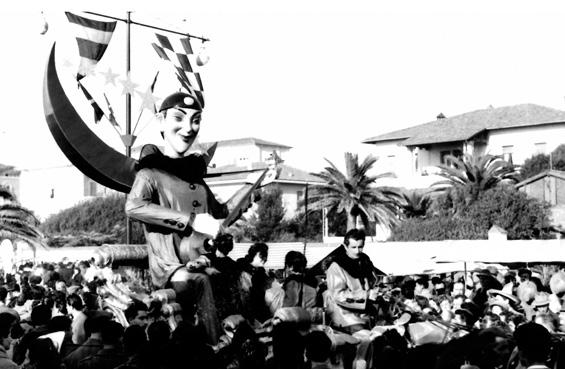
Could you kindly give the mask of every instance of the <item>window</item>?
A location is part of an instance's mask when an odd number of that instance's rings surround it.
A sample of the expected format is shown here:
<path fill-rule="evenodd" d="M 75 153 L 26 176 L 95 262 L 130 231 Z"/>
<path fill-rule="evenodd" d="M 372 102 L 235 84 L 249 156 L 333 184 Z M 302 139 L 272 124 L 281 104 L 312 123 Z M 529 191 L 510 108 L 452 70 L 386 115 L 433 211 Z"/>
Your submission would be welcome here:
<path fill-rule="evenodd" d="M 89 192 L 90 196 L 97 196 L 97 184 L 95 182 L 91 182 L 89 185 Z"/>
<path fill-rule="evenodd" d="M 446 157 L 450 155 L 451 155 L 451 151 L 447 150 L 445 151 L 441 151 L 440 154 L 440 159 L 441 164 L 446 164 Z"/>
<path fill-rule="evenodd" d="M 96 182 L 85 176 L 84 179 L 84 196 L 98 196 L 98 187 Z"/>
<path fill-rule="evenodd" d="M 455 149 L 451 150 L 446 150 L 440 151 L 440 160 L 441 164 L 450 165 L 451 167 L 452 163 L 447 160 L 447 156 L 453 156 L 457 158 L 462 158 L 463 154 L 462 150 L 458 149 Z"/>
<path fill-rule="evenodd" d="M 545 142 L 541 142 L 539 143 L 535 143 L 535 150 L 536 154 L 545 154 L 546 152 L 546 144 Z"/>
<path fill-rule="evenodd" d="M 506 146 L 502 146 L 503 158 L 506 161 L 510 163 L 512 163 L 512 157 L 514 145 L 507 145 Z"/>
<path fill-rule="evenodd" d="M 303 191 L 297 191 L 297 204 L 302 200 L 304 199 L 304 195 Z"/>

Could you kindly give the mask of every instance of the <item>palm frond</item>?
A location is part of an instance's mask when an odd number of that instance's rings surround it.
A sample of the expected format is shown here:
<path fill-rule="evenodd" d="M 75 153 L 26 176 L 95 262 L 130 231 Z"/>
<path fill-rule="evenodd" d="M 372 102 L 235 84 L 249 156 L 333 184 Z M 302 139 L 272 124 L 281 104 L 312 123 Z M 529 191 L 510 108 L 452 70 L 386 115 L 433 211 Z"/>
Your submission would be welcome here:
<path fill-rule="evenodd" d="M 7 203 L 0 206 L 0 239 L 23 240 L 33 245 L 43 245 L 42 241 L 44 236 L 38 227 L 40 222 L 31 211 L 15 203 Z"/>
<path fill-rule="evenodd" d="M 452 165 L 439 165 L 440 171 L 438 175 L 446 179 L 435 183 L 432 186 L 436 187 L 440 185 L 451 185 L 457 187 L 465 187 L 469 189 L 471 193 L 478 194 L 479 192 L 496 186 L 503 181 L 519 181 L 519 173 L 514 165 L 505 161 L 499 156 L 490 155 L 478 156 L 477 157 L 466 154 L 461 158 L 450 156 L 445 157 Z"/>
<path fill-rule="evenodd" d="M 377 181 L 388 178 L 395 178 L 394 173 L 388 172 L 375 175 L 368 174 L 378 159 L 370 155 L 360 163 L 357 154 L 345 153 L 345 159 L 346 169 L 345 173 L 341 172 L 334 163 L 326 159 L 329 166 L 319 173 L 311 173 L 325 182 L 312 186 L 309 198 L 309 207 L 313 209 L 321 209 L 326 208 L 339 213 L 345 211 L 350 216 L 355 217 L 359 216 L 365 225 L 370 221 L 388 225 L 394 224 L 398 218 L 400 195 L 397 189 L 384 186 L 376 186 Z"/>

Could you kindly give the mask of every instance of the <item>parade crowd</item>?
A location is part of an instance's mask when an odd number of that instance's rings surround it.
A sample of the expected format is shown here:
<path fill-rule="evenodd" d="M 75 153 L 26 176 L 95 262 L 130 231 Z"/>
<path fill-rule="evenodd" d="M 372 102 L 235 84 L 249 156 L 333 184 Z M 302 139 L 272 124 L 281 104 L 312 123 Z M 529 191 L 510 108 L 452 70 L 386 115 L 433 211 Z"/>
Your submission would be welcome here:
<path fill-rule="evenodd" d="M 564 365 L 559 359 L 562 350 L 561 335 L 565 333 L 565 310 L 562 306 L 565 293 L 565 272 L 555 267 L 512 269 L 503 267 L 444 274 L 393 277 L 381 275 L 363 252 L 365 236 L 362 230 L 348 231 L 342 245 L 326 259 L 319 276 L 306 269 L 307 261 L 303 253 L 292 251 L 286 255 L 284 271 L 269 271 L 264 268 L 269 249 L 267 244 L 257 243 L 250 246 L 247 256 L 236 261 L 228 257 L 233 245 L 230 237 L 218 241 L 205 268 L 197 271 L 211 289 L 211 295 L 200 285 L 194 287 L 195 295 L 183 302 L 182 308 L 175 302 L 174 290 L 144 291 L 135 287 L 141 284 L 107 268 L 101 268 L 93 261 L 23 264 L 14 271 L 3 273 L 0 282 L 0 368 L 233 368 L 543 368 Z M 218 332 L 209 328 L 211 316 L 219 322 Z M 188 300 L 193 301 L 193 309 L 186 308 Z"/>

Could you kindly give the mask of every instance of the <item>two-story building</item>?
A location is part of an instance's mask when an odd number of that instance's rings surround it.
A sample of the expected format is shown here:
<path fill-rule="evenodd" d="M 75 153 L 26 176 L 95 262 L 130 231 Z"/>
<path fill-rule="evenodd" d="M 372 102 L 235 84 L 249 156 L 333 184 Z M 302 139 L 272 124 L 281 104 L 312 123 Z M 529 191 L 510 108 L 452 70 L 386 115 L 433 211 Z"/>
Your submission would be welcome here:
<path fill-rule="evenodd" d="M 249 138 L 232 139 L 217 142 L 217 147 L 208 172 L 211 176 L 205 180 L 215 194 L 224 201 L 230 198 L 245 182 L 250 173 L 265 170 L 273 153 L 279 158 L 284 160 L 284 156 L 292 147 L 267 141 L 258 138 L 248 137 Z M 304 198 L 306 191 L 306 186 L 313 184 L 320 183 L 320 179 L 303 170 L 289 166 L 283 163 L 279 165 L 280 169 L 279 177 L 272 183 L 281 189 L 283 206 L 285 207 L 287 219 L 293 217 L 299 210 L 300 203 Z M 200 143 L 203 148 L 208 147 L 214 143 Z"/>
<path fill-rule="evenodd" d="M 534 104 L 522 104 L 498 108 L 490 107 L 450 117 L 439 114 L 435 120 L 412 127 L 383 134 L 363 140 L 363 143 L 374 145 L 375 150 L 374 154 L 380 157 L 376 169 L 380 171 L 394 171 L 398 178 L 397 184 L 408 188 L 427 187 L 438 179 L 432 174 L 437 173 L 439 164 L 445 164 L 445 158 L 449 155 L 459 156 L 465 153 L 476 155 L 490 154 L 495 155 L 503 155 L 506 160 L 510 160 L 517 165 L 521 164 L 528 158 L 537 153 L 550 153 L 560 144 L 565 143 L 565 112 Z"/>

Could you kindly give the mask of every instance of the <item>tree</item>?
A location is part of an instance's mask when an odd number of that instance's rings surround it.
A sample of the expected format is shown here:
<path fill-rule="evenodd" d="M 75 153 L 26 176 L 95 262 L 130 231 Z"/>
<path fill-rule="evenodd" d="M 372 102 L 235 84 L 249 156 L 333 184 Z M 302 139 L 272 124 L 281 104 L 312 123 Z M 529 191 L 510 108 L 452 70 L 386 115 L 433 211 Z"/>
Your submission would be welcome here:
<path fill-rule="evenodd" d="M 306 226 L 304 211 L 296 214 L 291 218 L 283 221 L 277 239 L 272 241 L 281 242 L 301 242 L 305 240 L 308 242 L 322 242 L 322 211 L 317 210 L 315 211 L 308 211 L 307 219 L 308 221 Z"/>
<path fill-rule="evenodd" d="M 20 240 L 26 241 L 35 249 L 38 245 L 43 246 L 42 240 L 43 236 L 38 227 L 40 222 L 32 212 L 18 203 L 16 197 L 9 188 L 0 185 L 0 199 L 2 200 L 0 206 L 0 240 L 7 239 L 12 242 Z"/>
<path fill-rule="evenodd" d="M 461 201 L 457 201 L 464 196 L 456 194 L 465 190 L 455 188 L 441 196 L 425 218 L 409 218 L 400 223 L 393 231 L 391 239 L 395 241 L 432 241 L 452 239 L 487 239 L 488 231 L 493 225 L 497 225 L 506 230 L 510 239 L 529 239 L 550 238 L 548 207 L 536 199 L 529 198 L 523 193 L 510 186 L 498 186 L 480 193 L 476 201 L 468 205 Z"/>
<path fill-rule="evenodd" d="M 439 166 L 441 171 L 438 175 L 446 179 L 433 184 L 434 186 L 443 185 L 453 186 L 465 190 L 465 198 L 467 204 L 477 199 L 480 193 L 489 189 L 496 187 L 500 184 L 517 183 L 520 178 L 520 174 L 512 164 L 504 160 L 501 157 L 492 155 L 474 156 L 466 154 L 461 158 L 449 155 L 446 160 L 452 165 L 447 165 L 443 164 Z"/>
<path fill-rule="evenodd" d="M 565 170 L 565 144 L 561 144 L 551 153 L 552 161 L 552 169 L 559 170 Z"/>
<path fill-rule="evenodd" d="M 370 221 L 390 227 L 396 223 L 398 216 L 398 203 L 399 195 L 397 190 L 390 187 L 376 186 L 376 182 L 381 179 L 394 177 L 393 173 L 384 173 L 376 175 L 368 175 L 369 171 L 377 161 L 376 157 L 368 156 L 359 164 L 358 155 L 350 153 L 345 153 L 346 172 L 342 173 L 332 162 L 326 159 L 330 166 L 323 171 L 314 175 L 323 180 L 324 184 L 317 184 L 312 186 L 309 200 L 311 209 L 316 211 L 327 207 L 330 212 L 334 211 L 338 213 L 346 212 L 347 216 L 347 229 L 358 227 L 368 228 Z"/>
<path fill-rule="evenodd" d="M 561 144 L 549 155 L 541 153 L 540 154 L 536 154 L 525 160 L 523 165 L 521 167 L 521 179 L 524 180 L 549 169 L 565 171 L 565 144 Z"/>
<path fill-rule="evenodd" d="M 48 235 L 50 246 L 59 246 L 98 245 L 104 243 L 125 243 L 126 239 L 125 230 L 125 197 L 121 195 L 111 195 L 97 198 L 82 202 L 70 208 L 61 211 L 47 218 L 41 225 L 43 232 Z M 132 222 L 132 244 L 144 244 L 145 240 L 140 222 Z"/>
<path fill-rule="evenodd" d="M 543 154 L 537 154 L 533 156 L 525 160 L 525 161 L 521 168 L 521 176 L 522 180 L 532 177 L 544 171 L 549 169 L 550 163 L 550 159 L 549 155 Z"/>
<path fill-rule="evenodd" d="M 256 212 L 245 219 L 243 218 L 237 222 L 231 231 L 237 241 L 269 242 L 277 239 L 283 229 L 283 220 L 286 212 L 282 202 L 282 190 L 277 186 L 271 186 L 262 190 L 260 200 L 258 204 Z"/>

